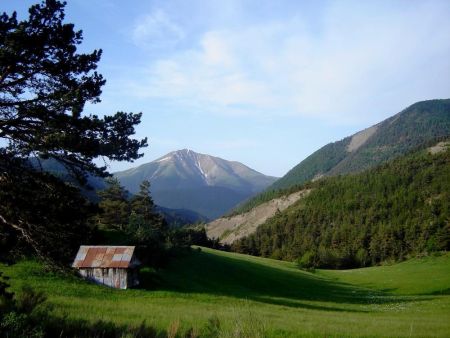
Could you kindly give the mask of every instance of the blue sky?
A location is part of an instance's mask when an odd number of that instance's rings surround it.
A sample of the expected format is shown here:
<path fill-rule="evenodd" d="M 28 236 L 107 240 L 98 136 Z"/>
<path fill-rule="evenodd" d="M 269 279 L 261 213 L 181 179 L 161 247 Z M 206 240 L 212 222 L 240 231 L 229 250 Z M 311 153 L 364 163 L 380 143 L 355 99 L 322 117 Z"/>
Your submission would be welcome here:
<path fill-rule="evenodd" d="M 171 151 L 186 148 L 231 160 L 236 160 L 266 174 L 281 176 L 307 156 L 329 142 L 336 141 L 387 118 L 420 99 L 450 98 L 450 1 L 322 1 L 182 0 L 178 1 L 68 0 L 66 19 L 84 32 L 84 42 L 79 49 L 83 52 L 102 47 L 104 53 L 98 68 L 107 80 L 99 105 L 86 107 L 86 113 L 108 114 L 118 111 L 144 112 L 142 123 L 137 129 L 137 137 L 149 137 L 149 147 L 144 149 L 145 157 L 133 163 L 111 163 L 110 171 L 120 170 L 153 160 Z M 0 10 L 10 12 L 16 9 L 22 18 L 33 1 L 2 0 Z"/>

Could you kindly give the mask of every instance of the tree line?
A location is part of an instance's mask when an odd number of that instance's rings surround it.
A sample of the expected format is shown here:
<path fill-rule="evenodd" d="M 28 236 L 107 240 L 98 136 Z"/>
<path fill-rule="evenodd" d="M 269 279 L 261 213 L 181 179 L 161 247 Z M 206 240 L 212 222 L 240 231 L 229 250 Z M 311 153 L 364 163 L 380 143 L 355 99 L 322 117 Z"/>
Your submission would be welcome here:
<path fill-rule="evenodd" d="M 137 194 L 132 195 L 121 185 L 117 178 L 110 178 L 106 180 L 107 186 L 104 190 L 98 191 L 99 198 L 98 211 L 92 217 L 91 222 L 95 224 L 97 231 L 95 242 L 118 245 L 133 245 L 137 247 L 139 257 L 144 263 L 155 267 L 165 263 L 168 258 L 175 252 L 188 248 L 192 245 L 213 246 L 213 241 L 209 240 L 203 227 L 197 227 L 193 226 L 180 228 L 169 226 L 164 217 L 157 209 L 150 194 L 150 182 L 144 179 Z"/>

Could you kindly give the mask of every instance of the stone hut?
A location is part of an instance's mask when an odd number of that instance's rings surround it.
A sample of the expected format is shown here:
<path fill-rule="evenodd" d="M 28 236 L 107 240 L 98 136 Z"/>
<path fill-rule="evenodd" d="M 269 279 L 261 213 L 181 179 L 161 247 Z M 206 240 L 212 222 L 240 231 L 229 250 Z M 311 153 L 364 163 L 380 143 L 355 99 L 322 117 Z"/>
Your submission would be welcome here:
<path fill-rule="evenodd" d="M 139 285 L 138 272 L 140 264 L 139 260 L 135 256 L 135 246 L 80 246 L 78 253 L 72 265 L 73 268 L 77 269 L 80 275 L 89 280 L 115 288 L 125 289 Z"/>

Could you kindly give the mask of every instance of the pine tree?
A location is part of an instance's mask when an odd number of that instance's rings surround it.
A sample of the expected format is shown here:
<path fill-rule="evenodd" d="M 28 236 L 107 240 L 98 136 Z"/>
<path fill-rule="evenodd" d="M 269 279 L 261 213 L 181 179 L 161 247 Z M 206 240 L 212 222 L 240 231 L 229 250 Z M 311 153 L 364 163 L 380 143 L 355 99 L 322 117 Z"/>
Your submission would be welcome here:
<path fill-rule="evenodd" d="M 101 199 L 99 205 L 101 212 L 99 215 L 99 221 L 102 227 L 109 229 L 125 230 L 129 221 L 130 211 L 130 204 L 127 198 L 127 191 L 120 184 L 117 178 L 108 178 L 106 181 L 108 185 L 106 189 L 98 192 L 98 194 Z"/>
<path fill-rule="evenodd" d="M 155 211 L 155 205 L 151 197 L 150 192 L 150 183 L 148 180 L 144 180 L 140 185 L 140 189 L 138 193 L 131 198 L 131 209 L 137 214 L 143 216 L 144 220 L 150 223 L 154 222 L 158 223 L 161 219 L 160 214 Z"/>
<path fill-rule="evenodd" d="M 158 242 L 162 242 L 167 234 L 167 226 L 162 215 L 155 210 L 155 205 L 150 194 L 150 181 L 144 180 L 140 185 L 140 189 L 138 193 L 132 197 L 130 202 L 131 206 L 131 214 L 129 224 L 129 231 L 134 232 L 134 236 L 137 241 L 143 242 L 147 241 Z"/>
<path fill-rule="evenodd" d="M 1 246 L 0 251 L 26 247 L 32 248 L 40 256 L 61 259 L 61 252 L 70 257 L 75 246 L 86 240 L 88 215 L 85 204 L 74 190 L 50 175 L 38 171 L 29 163 L 32 158 L 51 158 L 62 164 L 80 183 L 84 183 L 88 173 L 104 177 L 108 175 L 105 167 L 99 167 L 92 161 L 99 156 L 115 160 L 133 160 L 142 156 L 138 149 L 147 145 L 146 139 L 140 140 L 131 139 L 135 126 L 140 123 L 141 114 L 119 112 L 101 117 L 84 113 L 85 103 L 100 103 L 101 89 L 106 80 L 96 70 L 102 51 L 96 50 L 89 54 L 77 54 L 77 46 L 83 41 L 82 32 L 74 30 L 74 25 L 64 22 L 66 3 L 55 0 L 46 0 L 39 4 L 30 6 L 28 20 L 19 21 L 15 12 L 10 15 L 3 13 L 0 17 L 0 144 L 5 145 L 0 148 L 0 239 L 7 244 Z"/>

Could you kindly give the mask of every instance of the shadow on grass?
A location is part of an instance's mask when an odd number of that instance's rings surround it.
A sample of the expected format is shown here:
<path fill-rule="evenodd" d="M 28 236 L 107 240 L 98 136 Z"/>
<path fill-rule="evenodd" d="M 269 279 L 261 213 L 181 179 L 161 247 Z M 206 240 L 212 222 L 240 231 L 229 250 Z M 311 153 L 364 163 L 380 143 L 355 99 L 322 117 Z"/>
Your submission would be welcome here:
<path fill-rule="evenodd" d="M 341 308 L 333 306 L 324 306 L 312 304 L 305 303 L 298 300 L 292 300 L 285 298 L 264 297 L 251 297 L 252 300 L 268 304 L 284 306 L 294 308 L 300 308 L 310 310 L 314 310 L 336 312 L 353 312 L 357 313 L 366 312 L 370 312 L 370 311 L 362 309 L 357 310 L 348 308 Z"/>
<path fill-rule="evenodd" d="M 227 296 L 289 307 L 331 311 L 366 312 L 363 308 L 356 310 L 334 307 L 307 304 L 303 301 L 319 301 L 346 304 L 379 304 L 418 301 L 418 298 L 394 296 L 381 292 L 360 288 L 333 280 L 320 277 L 316 275 L 293 269 L 284 269 L 262 264 L 257 262 L 203 251 L 193 251 L 184 257 L 174 259 L 170 265 L 157 273 L 146 270 L 141 271 L 141 288 L 151 290 L 159 290 Z"/>
<path fill-rule="evenodd" d="M 439 290 L 426 294 L 427 295 L 450 295 L 450 288 L 446 288 L 448 289 Z"/>

